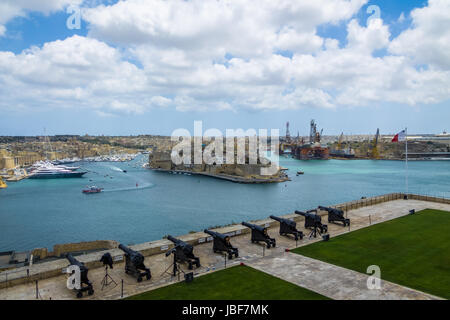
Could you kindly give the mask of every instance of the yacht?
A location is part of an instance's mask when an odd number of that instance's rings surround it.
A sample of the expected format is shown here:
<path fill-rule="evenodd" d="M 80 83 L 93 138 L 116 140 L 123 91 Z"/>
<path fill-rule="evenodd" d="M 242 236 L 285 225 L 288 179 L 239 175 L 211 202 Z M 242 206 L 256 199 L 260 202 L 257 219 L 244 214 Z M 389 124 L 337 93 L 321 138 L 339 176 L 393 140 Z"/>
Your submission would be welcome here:
<path fill-rule="evenodd" d="M 40 179 L 63 178 L 77 178 L 82 176 L 88 172 L 84 171 L 75 171 L 79 168 L 77 167 L 56 166 L 48 162 L 44 162 L 40 161 L 40 162 L 35 163 L 31 169 L 29 176 L 29 178 L 34 179 Z"/>

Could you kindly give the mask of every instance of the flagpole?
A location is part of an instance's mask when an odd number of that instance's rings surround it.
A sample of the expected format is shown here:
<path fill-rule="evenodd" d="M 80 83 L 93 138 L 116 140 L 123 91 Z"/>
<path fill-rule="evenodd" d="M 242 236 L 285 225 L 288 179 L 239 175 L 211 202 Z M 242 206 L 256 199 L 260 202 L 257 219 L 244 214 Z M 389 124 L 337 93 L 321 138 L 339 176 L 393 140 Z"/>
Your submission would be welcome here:
<path fill-rule="evenodd" d="M 407 128 L 405 128 L 405 150 L 406 160 L 405 164 L 406 170 L 406 194 L 408 194 L 408 161 L 408 139 L 407 141 L 408 136 L 407 132 Z"/>

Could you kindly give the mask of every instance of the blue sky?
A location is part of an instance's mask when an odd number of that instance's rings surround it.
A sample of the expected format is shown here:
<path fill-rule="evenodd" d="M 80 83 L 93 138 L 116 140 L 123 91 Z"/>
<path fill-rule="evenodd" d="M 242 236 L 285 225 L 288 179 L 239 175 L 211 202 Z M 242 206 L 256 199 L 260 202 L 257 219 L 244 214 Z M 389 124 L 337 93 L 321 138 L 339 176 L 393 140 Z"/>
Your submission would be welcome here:
<path fill-rule="evenodd" d="M 16 15 L 0 17 L 0 24 L 5 30 L 0 39 L 0 135 L 39 135 L 45 130 L 50 134 L 94 134 L 117 135 L 140 134 L 169 134 L 178 127 L 193 130 L 193 120 L 203 120 L 205 128 L 279 128 L 284 132 L 285 121 L 291 121 L 291 133 L 307 134 L 309 121 L 314 117 L 325 134 L 354 133 L 374 133 L 378 127 L 384 133 L 393 133 L 406 126 L 414 133 L 437 133 L 449 129 L 449 76 L 450 56 L 439 44 L 450 38 L 448 28 L 432 25 L 450 13 L 449 6 L 440 1 L 372 1 L 346 8 L 338 5 L 335 15 L 326 16 L 333 1 L 323 1 L 320 7 L 307 4 L 298 9 L 268 8 L 253 8 L 251 3 L 222 14 L 223 7 L 208 7 L 194 0 L 174 5 L 152 1 L 129 0 L 122 3 L 108 1 L 105 6 L 98 6 L 98 2 L 81 3 L 83 17 L 80 30 L 69 30 L 66 26 L 68 1 L 61 0 L 57 7 L 15 7 Z M 376 4 L 380 9 L 381 24 L 369 26 L 367 8 Z M 201 14 L 202 10 L 213 16 L 217 8 L 217 26 Z M 175 12 L 176 22 L 163 14 L 164 10 Z M 422 46 L 416 40 L 425 34 L 429 37 Z M 188 15 L 193 6 L 199 18 Z M 323 14 L 301 16 L 307 11 Z M 126 5 L 129 10 L 127 15 L 122 14 Z M 418 14 L 411 17 L 410 12 L 415 9 Z M 333 40 L 339 45 L 333 49 Z M 354 65 L 347 65 L 354 58 Z M 438 32 L 426 34 L 432 29 Z"/>

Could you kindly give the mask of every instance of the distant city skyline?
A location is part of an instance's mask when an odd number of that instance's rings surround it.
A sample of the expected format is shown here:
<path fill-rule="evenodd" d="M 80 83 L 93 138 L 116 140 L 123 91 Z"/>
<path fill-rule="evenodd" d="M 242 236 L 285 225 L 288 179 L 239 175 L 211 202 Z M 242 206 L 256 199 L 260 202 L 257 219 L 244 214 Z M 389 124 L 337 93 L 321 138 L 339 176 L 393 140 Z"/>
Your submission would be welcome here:
<path fill-rule="evenodd" d="M 192 131 L 194 120 L 202 120 L 205 128 L 216 128 L 224 132 L 228 128 L 280 129 L 280 134 L 284 135 L 286 121 L 290 122 L 291 135 L 309 135 L 309 120 L 315 119 L 319 129 L 324 129 L 324 135 L 353 134 L 374 134 L 379 127 L 381 134 L 393 134 L 408 126 L 409 133 L 440 133 L 450 128 L 450 2 L 443 0 L 378 1 L 358 0 L 279 1 L 135 0 L 61 0 L 23 1 L 5 0 L 0 3 L 0 135 L 43 135 L 46 127 L 46 134 L 135 135 L 141 134 L 170 135 L 175 129 L 182 128 Z"/>

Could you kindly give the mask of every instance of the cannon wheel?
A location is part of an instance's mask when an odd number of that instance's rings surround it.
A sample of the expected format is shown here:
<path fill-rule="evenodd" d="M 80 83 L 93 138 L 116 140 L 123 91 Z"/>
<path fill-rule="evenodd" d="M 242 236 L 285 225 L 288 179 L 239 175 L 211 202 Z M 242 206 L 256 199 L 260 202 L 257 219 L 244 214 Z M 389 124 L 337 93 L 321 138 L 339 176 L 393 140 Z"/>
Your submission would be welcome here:
<path fill-rule="evenodd" d="M 89 289 L 88 291 L 88 295 L 93 295 L 94 293 L 94 289 Z"/>
<path fill-rule="evenodd" d="M 76 297 L 78 298 L 82 298 L 82 292 L 80 291 L 78 291 Z"/>
<path fill-rule="evenodd" d="M 138 283 L 142 282 L 142 277 L 140 274 L 137 279 L 137 281 Z"/>
<path fill-rule="evenodd" d="M 271 248 L 271 244 L 269 243 L 267 243 L 267 248 L 270 249 Z"/>

